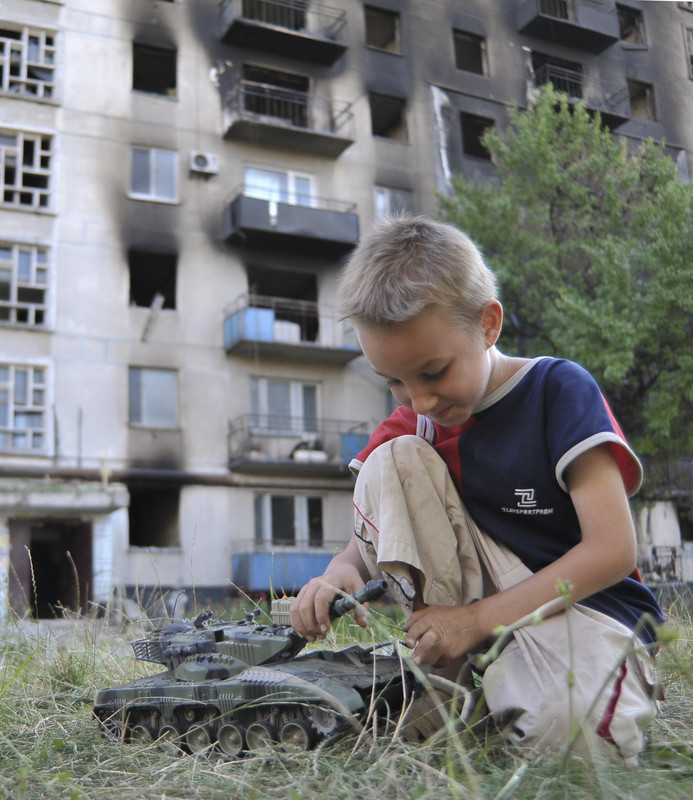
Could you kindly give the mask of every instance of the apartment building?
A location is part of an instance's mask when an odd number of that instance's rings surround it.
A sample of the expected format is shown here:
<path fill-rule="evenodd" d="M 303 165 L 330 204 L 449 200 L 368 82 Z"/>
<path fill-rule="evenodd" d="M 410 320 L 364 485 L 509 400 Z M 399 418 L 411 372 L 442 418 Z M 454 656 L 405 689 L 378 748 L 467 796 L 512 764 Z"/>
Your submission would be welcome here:
<path fill-rule="evenodd" d="M 352 529 L 350 460 L 392 405 L 384 386 L 368 371 L 352 329 L 335 317 L 335 288 L 339 268 L 371 220 L 401 208 L 432 213 L 455 172 L 487 178 L 493 170 L 479 137 L 489 125 L 504 126 L 510 105 L 527 106 L 539 84 L 549 81 L 599 113 L 612 130 L 636 143 L 644 137 L 664 138 L 684 180 L 693 168 L 693 3 L 596 0 L 373 0 L 220 0 L 6 0 L 0 9 L 0 483 L 0 609 L 45 616 L 112 603 L 114 597 L 194 596 L 198 603 L 221 600 L 238 591 L 295 590 L 324 566 Z"/>

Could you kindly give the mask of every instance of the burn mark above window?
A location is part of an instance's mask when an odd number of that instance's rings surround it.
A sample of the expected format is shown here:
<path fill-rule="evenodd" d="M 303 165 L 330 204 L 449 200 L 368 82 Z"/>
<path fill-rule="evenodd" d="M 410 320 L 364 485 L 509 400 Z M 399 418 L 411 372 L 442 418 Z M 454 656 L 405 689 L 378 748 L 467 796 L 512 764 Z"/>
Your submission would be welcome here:
<path fill-rule="evenodd" d="M 156 47 L 151 45 L 133 42 L 133 81 L 132 85 L 134 90 L 172 97 L 176 96 L 177 83 L 176 76 L 176 51 L 168 48 Z"/>

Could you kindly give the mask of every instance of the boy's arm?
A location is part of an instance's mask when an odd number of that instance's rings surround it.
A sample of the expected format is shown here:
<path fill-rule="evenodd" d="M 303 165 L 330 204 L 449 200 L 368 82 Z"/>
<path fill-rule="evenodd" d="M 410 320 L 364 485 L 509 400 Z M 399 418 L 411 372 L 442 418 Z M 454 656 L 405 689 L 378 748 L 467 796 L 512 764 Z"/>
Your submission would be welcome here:
<path fill-rule="evenodd" d="M 340 590 L 348 594 L 352 594 L 362 587 L 371 577 L 361 557 L 356 538 L 352 537 L 344 551 L 333 558 L 322 576 L 313 579 L 301 589 L 291 606 L 291 622 L 296 633 L 311 641 L 326 634 L 330 626 L 329 607 L 336 594 L 336 590 Z M 355 613 L 356 621 L 364 627 L 367 621 L 358 608 Z"/>
<path fill-rule="evenodd" d="M 415 647 L 414 660 L 442 667 L 465 654 L 492 635 L 494 626 L 511 624 L 559 595 L 556 585 L 559 579 L 572 585 L 571 602 L 577 602 L 594 593 L 618 582 L 632 573 L 636 562 L 636 544 L 634 528 L 621 475 L 609 445 L 601 445 L 579 456 L 568 468 L 566 478 L 569 491 L 580 523 L 582 540 L 557 560 L 515 586 L 465 607 L 430 606 L 413 613 L 406 626 L 408 646 Z"/>

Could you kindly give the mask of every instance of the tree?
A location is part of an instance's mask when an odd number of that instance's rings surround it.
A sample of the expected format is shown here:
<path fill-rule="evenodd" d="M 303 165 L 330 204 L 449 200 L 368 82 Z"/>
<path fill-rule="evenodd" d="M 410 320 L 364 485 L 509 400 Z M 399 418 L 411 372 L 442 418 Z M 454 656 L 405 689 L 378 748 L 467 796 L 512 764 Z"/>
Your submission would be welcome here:
<path fill-rule="evenodd" d="M 503 132 L 488 130 L 483 141 L 495 165 L 495 178 L 481 183 L 456 176 L 451 196 L 441 198 L 441 216 L 469 234 L 477 242 L 499 279 L 506 316 L 501 342 L 505 351 L 525 355 L 560 355 L 581 363 L 595 376 L 634 447 L 646 463 L 646 492 L 652 497 L 672 497 L 678 479 L 676 465 L 693 451 L 693 187 L 677 180 L 675 163 L 662 146 L 647 140 L 636 150 L 602 126 L 599 114 L 591 115 L 582 103 L 572 104 L 548 84 L 537 94 L 536 101 L 528 110 L 511 109 L 509 125 Z"/>

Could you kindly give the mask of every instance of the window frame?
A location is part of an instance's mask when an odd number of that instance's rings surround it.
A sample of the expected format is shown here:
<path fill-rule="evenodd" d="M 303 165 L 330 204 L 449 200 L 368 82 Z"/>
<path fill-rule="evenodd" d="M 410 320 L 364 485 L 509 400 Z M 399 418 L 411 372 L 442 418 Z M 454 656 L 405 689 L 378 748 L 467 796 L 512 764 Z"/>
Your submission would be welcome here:
<path fill-rule="evenodd" d="M 452 29 L 453 39 L 453 49 L 455 68 L 460 71 L 481 76 L 488 76 L 489 72 L 487 40 L 486 37 L 476 33 L 457 27 Z M 463 38 L 473 41 L 479 48 L 479 58 L 481 69 L 480 71 L 466 69 L 460 65 L 458 56 L 459 50 L 458 45 Z"/>
<path fill-rule="evenodd" d="M 324 506 L 324 497 L 319 494 L 284 492 L 257 492 L 254 497 L 254 546 L 260 550 L 281 548 L 290 551 L 299 551 L 309 549 L 321 550 L 325 547 Z M 274 511 L 273 505 L 275 500 L 293 500 L 293 537 L 289 539 L 275 538 Z M 320 538 L 311 535 L 310 512 L 311 501 L 320 503 Z"/>
<path fill-rule="evenodd" d="M 130 427 L 139 428 L 165 430 L 176 430 L 180 429 L 179 374 L 178 370 L 167 368 L 130 365 L 128 369 L 128 423 Z M 160 394 L 149 394 L 155 392 L 155 388 L 146 384 L 147 376 L 154 377 L 154 373 L 161 375 L 165 374 L 172 376 L 172 387 L 167 388 L 174 391 L 171 404 L 174 413 L 171 417 L 164 419 L 157 419 L 152 413 L 153 403 L 160 403 Z"/>
<path fill-rule="evenodd" d="M 163 148 L 135 145 L 131 146 L 131 162 L 129 196 L 133 199 L 155 202 L 174 204 L 179 203 L 179 160 L 177 151 Z M 156 160 L 159 154 L 173 156 L 172 172 L 170 176 L 173 186 L 173 196 L 157 193 L 157 175 L 160 170 Z M 135 178 L 135 152 L 147 153 L 147 183 L 150 191 L 142 192 L 134 190 Z"/>
<path fill-rule="evenodd" d="M 0 173 L 2 177 L 0 207 L 42 213 L 51 212 L 53 196 L 52 191 L 54 144 L 55 137 L 50 133 L 12 128 L 4 126 L 0 128 Z M 7 183 L 6 179 L 10 170 L 14 170 L 14 183 Z M 45 186 L 30 184 L 45 181 Z M 31 157 L 31 164 L 26 164 L 27 156 Z M 23 181 L 30 179 L 28 185 Z"/>
<path fill-rule="evenodd" d="M 8 31 L 17 31 L 21 37 L 17 39 L 0 36 L 0 43 L 5 42 L 0 51 L 0 93 L 25 99 L 50 102 L 56 102 L 57 45 L 56 41 L 58 32 L 54 29 L 2 22 L 2 29 Z M 50 79 L 31 77 L 29 73 L 33 69 L 50 72 Z M 32 46 L 31 39 L 38 39 L 37 45 L 40 57 L 36 60 L 30 60 Z M 11 60 L 19 64 L 20 75 L 12 75 L 8 66 Z M 35 93 L 27 89 L 31 86 L 36 88 Z M 19 59 L 13 59 L 12 54 L 19 54 Z"/>
<path fill-rule="evenodd" d="M 366 47 L 381 52 L 396 55 L 402 55 L 402 36 L 401 15 L 399 11 L 384 8 L 369 4 L 364 4 L 364 42 Z M 373 31 L 373 23 L 377 23 L 378 18 L 392 27 L 392 37 L 384 47 L 369 40 L 369 33 L 372 37 Z"/>
<path fill-rule="evenodd" d="M 270 205 L 270 216 L 276 216 L 276 207 L 279 202 L 294 206 L 312 208 L 317 207 L 317 199 L 315 194 L 314 177 L 308 173 L 292 170 L 270 169 L 264 166 L 246 165 L 244 172 L 244 196 L 268 201 Z M 263 187 L 258 184 L 253 185 L 249 180 L 248 174 L 250 170 L 270 174 L 274 174 L 286 177 L 286 188 Z M 304 180 L 308 182 L 308 195 L 297 189 L 297 182 Z"/>
<path fill-rule="evenodd" d="M 171 100 L 177 100 L 179 91 L 178 84 L 178 50 L 174 47 L 169 47 L 152 44 L 148 42 L 132 41 L 132 91 L 139 92 L 150 95 Z M 157 91 L 153 89 L 135 85 L 136 80 L 138 51 L 140 57 L 144 56 L 148 53 L 150 57 L 155 54 L 161 54 L 163 60 L 163 53 L 174 62 L 166 65 L 169 70 L 172 66 L 173 76 L 173 85 L 167 87 L 165 91 Z"/>
<path fill-rule="evenodd" d="M 52 266 L 51 261 L 51 248 L 47 245 L 17 241 L 2 238 L 0 242 L 0 283 L 4 272 L 8 271 L 9 296 L 5 301 L 0 294 L 0 325 L 33 329 L 46 330 L 49 326 L 49 316 L 51 297 Z M 21 299 L 22 291 L 42 291 L 44 295 L 41 303 Z M 22 256 L 28 254 L 28 275 L 23 274 L 24 266 Z M 2 253 L 6 250 L 10 252 L 9 259 L 3 259 Z M 2 319 L 3 309 L 7 309 L 8 319 Z M 18 318 L 22 311 L 26 312 L 26 320 Z M 37 316 L 40 312 L 42 318 L 37 321 Z M 45 273 L 43 280 L 40 279 L 41 273 Z M 45 260 L 40 260 L 41 254 Z"/>
<path fill-rule="evenodd" d="M 288 434 L 294 436 L 298 435 L 310 437 L 318 434 L 320 417 L 319 410 L 319 382 L 264 376 L 251 376 L 250 390 L 251 404 L 251 429 L 256 433 L 272 436 Z M 284 384 L 288 386 L 289 394 L 289 414 L 276 415 L 271 408 L 270 383 Z M 313 390 L 313 404 L 312 415 L 306 413 L 305 397 L 304 393 L 306 389 Z"/>
<path fill-rule="evenodd" d="M 51 430 L 51 418 L 49 412 L 51 405 L 50 389 L 51 385 L 50 364 L 43 362 L 24 361 L 20 362 L 3 359 L 0 363 L 0 453 L 43 456 L 50 456 Z M 25 394 L 26 402 L 21 402 L 17 395 L 17 373 L 27 373 Z M 16 423 L 17 415 L 24 415 L 29 419 L 39 419 L 40 425 L 19 426 L 10 423 Z M 16 439 L 27 436 L 32 443 L 28 446 L 16 444 Z M 36 379 L 40 372 L 40 380 Z"/>
<path fill-rule="evenodd" d="M 413 211 L 413 192 L 409 189 L 390 187 L 379 185 L 375 185 L 374 190 L 374 219 L 378 220 L 386 218 L 400 212 L 405 213 Z M 398 207 L 396 197 L 397 195 L 408 198 L 408 202 Z M 381 206 L 387 206 L 387 210 L 382 214 L 380 210 Z M 383 196 L 383 202 L 380 202 L 379 196 Z"/>

